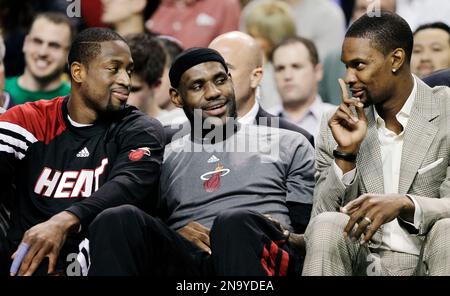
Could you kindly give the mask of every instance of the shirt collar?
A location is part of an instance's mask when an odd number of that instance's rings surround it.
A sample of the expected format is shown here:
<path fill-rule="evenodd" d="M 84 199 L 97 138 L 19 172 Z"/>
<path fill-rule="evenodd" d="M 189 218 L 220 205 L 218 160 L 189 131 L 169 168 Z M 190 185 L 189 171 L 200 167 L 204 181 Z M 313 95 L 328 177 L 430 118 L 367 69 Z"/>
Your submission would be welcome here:
<path fill-rule="evenodd" d="M 238 119 L 238 122 L 242 124 L 254 124 L 259 108 L 259 104 L 256 99 L 255 102 L 250 111 Z"/>
<path fill-rule="evenodd" d="M 417 91 L 417 81 L 415 75 L 413 75 L 414 82 L 412 91 L 411 92 L 408 98 L 401 109 L 396 115 L 396 117 L 399 122 L 403 127 L 405 129 L 412 110 L 412 109 L 415 99 Z M 377 126 L 377 128 L 384 127 L 385 125 L 384 119 L 377 113 L 375 106 L 372 106 Z"/>
<path fill-rule="evenodd" d="M 67 117 L 72 126 L 77 127 L 84 127 L 93 126 L 93 124 L 82 124 L 75 121 L 67 114 Z"/>
<path fill-rule="evenodd" d="M 302 122 L 308 115 L 312 114 L 315 118 L 315 119 L 320 121 L 323 113 L 323 103 L 322 99 L 320 95 L 317 95 L 316 98 L 313 103 L 308 109 L 305 113 L 302 118 L 296 121 L 298 123 Z M 283 117 L 287 118 L 288 116 L 281 105 L 279 105 L 273 109 L 279 111 L 277 112 L 272 112 L 273 114 L 277 114 L 281 117 Z"/>
<path fill-rule="evenodd" d="M 323 113 L 323 106 L 322 108 L 323 102 L 320 95 L 317 95 L 315 100 L 313 104 L 310 106 L 309 111 L 309 112 L 313 114 L 314 117 L 318 120 L 320 120 Z"/>

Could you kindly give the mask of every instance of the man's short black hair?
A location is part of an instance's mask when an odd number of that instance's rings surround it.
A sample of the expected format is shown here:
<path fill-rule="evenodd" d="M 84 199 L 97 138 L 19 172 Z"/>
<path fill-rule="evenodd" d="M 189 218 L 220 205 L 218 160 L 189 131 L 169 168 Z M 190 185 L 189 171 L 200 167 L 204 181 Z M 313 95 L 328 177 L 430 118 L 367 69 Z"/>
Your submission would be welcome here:
<path fill-rule="evenodd" d="M 101 42 L 120 40 L 126 43 L 125 39 L 113 30 L 106 28 L 89 28 L 80 32 L 75 38 L 71 46 L 68 57 L 69 68 L 74 61 L 79 62 L 87 66 L 90 61 L 98 55 L 101 51 Z"/>
<path fill-rule="evenodd" d="M 147 33 L 140 33 L 126 36 L 126 39 L 130 48 L 132 57 L 134 62 L 134 74 L 138 75 L 140 78 L 150 86 L 155 86 L 160 79 L 163 73 L 166 60 L 166 53 L 158 40 Z"/>
<path fill-rule="evenodd" d="M 380 16 L 371 16 L 365 14 L 354 22 L 347 31 L 345 37 L 349 37 L 370 39 L 373 46 L 379 50 L 385 55 L 388 54 L 397 48 L 402 48 L 405 52 L 407 61 L 410 62 L 413 46 L 413 35 L 410 27 L 404 19 L 395 13 L 385 11 L 381 11 Z"/>
<path fill-rule="evenodd" d="M 446 32 L 449 36 L 449 43 L 450 41 L 450 27 L 446 24 L 442 22 L 432 22 L 434 23 L 430 23 L 424 24 L 420 26 L 415 30 L 414 35 L 414 36 L 419 32 L 423 30 L 430 29 L 440 29 Z"/>

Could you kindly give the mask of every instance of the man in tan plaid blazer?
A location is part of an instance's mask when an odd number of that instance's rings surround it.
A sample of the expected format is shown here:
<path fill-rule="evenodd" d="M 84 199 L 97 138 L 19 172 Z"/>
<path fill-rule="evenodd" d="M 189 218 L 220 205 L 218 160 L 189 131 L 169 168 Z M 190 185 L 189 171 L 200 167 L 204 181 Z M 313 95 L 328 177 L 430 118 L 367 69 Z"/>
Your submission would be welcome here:
<path fill-rule="evenodd" d="M 380 16 L 365 15 L 353 23 L 346 34 L 342 50 L 342 60 L 347 66 L 345 81 L 339 80 L 343 94 L 342 103 L 333 114 L 323 118 L 320 133 L 316 145 L 316 164 L 317 168 L 312 219 L 305 233 L 307 252 L 303 271 L 303 275 L 411 275 L 415 274 L 450 275 L 450 197 L 450 168 L 449 164 L 450 134 L 450 90 L 445 87 L 430 88 L 410 72 L 410 60 L 413 42 L 412 32 L 407 23 L 395 13 L 381 12 Z M 351 88 L 352 98 L 347 93 L 346 84 Z"/>

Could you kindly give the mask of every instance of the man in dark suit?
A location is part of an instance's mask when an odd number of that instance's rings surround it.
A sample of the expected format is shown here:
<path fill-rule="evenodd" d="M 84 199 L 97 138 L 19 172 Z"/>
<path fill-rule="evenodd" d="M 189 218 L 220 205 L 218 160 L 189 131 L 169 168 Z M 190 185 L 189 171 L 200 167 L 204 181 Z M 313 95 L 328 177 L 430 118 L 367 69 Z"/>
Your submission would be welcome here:
<path fill-rule="evenodd" d="M 448 69 L 440 70 L 433 73 L 423 79 L 426 84 L 431 87 L 438 86 L 449 86 L 450 88 L 450 68 Z"/>
<path fill-rule="evenodd" d="M 263 63 L 263 53 L 255 39 L 244 33 L 236 31 L 220 35 L 211 42 L 209 47 L 218 51 L 225 59 L 229 68 L 233 82 L 235 91 L 237 112 L 239 118 L 239 122 L 243 124 L 252 124 L 272 126 L 300 133 L 314 146 L 314 139 L 312 135 L 302 128 L 286 120 L 271 114 L 264 110 L 259 104 L 257 98 L 257 88 L 262 78 L 263 74 L 262 61 Z M 181 128 L 165 127 L 167 143 L 172 141 L 174 136 L 177 138 L 188 133 L 190 126 L 186 125 Z"/>

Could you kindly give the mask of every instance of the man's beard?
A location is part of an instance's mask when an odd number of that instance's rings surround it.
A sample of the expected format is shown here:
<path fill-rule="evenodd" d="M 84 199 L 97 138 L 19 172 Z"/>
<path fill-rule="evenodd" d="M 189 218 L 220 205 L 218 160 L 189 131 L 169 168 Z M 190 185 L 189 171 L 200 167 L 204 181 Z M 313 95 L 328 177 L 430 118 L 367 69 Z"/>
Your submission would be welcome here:
<path fill-rule="evenodd" d="M 98 113 L 100 118 L 103 120 L 113 121 L 118 119 L 122 117 L 124 113 L 126 108 L 126 104 L 121 104 L 117 107 L 112 104 L 112 99 L 110 95 L 108 102 L 108 103 L 104 110 L 99 111 Z"/>
<path fill-rule="evenodd" d="M 190 123 L 191 129 L 191 135 L 195 138 L 203 138 L 216 135 L 218 132 L 221 136 L 216 138 L 212 141 L 216 141 L 220 139 L 224 139 L 224 136 L 232 134 L 233 133 L 226 132 L 230 129 L 233 130 L 237 123 L 237 114 L 236 105 L 235 101 L 234 96 L 229 96 L 227 103 L 227 112 L 226 117 L 224 122 L 220 118 L 212 116 L 204 118 L 203 115 L 203 109 L 191 109 L 185 105 L 183 107 L 184 112 Z"/>
<path fill-rule="evenodd" d="M 205 122 L 209 122 L 207 121 L 211 119 L 214 117 L 208 117 L 204 118 L 203 115 L 203 109 L 192 109 L 188 106 L 184 105 L 183 108 L 185 114 L 191 124 L 192 128 L 193 127 L 195 123 L 201 123 L 203 127 Z M 220 124 L 214 124 L 212 119 L 211 121 L 210 121 L 213 126 L 212 128 L 217 125 L 224 125 L 226 124 L 228 120 L 226 119 L 231 119 L 236 120 L 237 116 L 236 102 L 233 95 L 228 97 L 227 106 L 227 110 L 228 114 L 226 114 L 226 118 L 225 122 L 221 122 Z M 222 121 L 216 117 L 213 118 Z M 195 111 L 198 110 L 198 112 Z"/>

